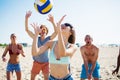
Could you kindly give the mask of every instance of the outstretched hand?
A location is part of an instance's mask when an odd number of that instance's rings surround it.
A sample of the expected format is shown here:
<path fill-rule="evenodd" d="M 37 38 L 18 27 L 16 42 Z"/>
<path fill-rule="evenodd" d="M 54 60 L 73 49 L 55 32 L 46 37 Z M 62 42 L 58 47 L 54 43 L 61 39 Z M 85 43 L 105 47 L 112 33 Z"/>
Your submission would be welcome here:
<path fill-rule="evenodd" d="M 62 15 L 62 17 L 59 21 L 58 23 L 61 24 L 61 23 L 64 19 L 66 16 L 65 14 L 63 17 Z"/>
<path fill-rule="evenodd" d="M 48 17 L 48 19 L 46 19 L 52 23 L 54 22 L 54 18 L 53 15 L 49 14 Z"/>
<path fill-rule="evenodd" d="M 61 29 L 61 24 L 64 19 L 66 15 L 62 16 L 62 18 L 57 22 L 57 26 L 60 31 Z"/>
<path fill-rule="evenodd" d="M 30 25 L 33 27 L 36 37 L 37 36 L 38 36 L 41 31 L 37 23 L 34 23 Z"/>
<path fill-rule="evenodd" d="M 25 17 L 28 18 L 31 16 L 32 12 L 31 11 L 27 11 Z"/>

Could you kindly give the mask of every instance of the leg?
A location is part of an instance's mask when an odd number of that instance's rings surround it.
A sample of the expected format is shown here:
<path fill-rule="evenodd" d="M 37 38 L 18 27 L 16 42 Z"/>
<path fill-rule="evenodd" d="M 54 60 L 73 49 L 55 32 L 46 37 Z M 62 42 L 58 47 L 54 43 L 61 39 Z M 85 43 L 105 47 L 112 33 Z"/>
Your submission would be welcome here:
<path fill-rule="evenodd" d="M 93 80 L 100 80 L 97 78 L 93 78 Z"/>
<path fill-rule="evenodd" d="M 21 80 L 21 71 L 17 71 L 19 72 L 16 72 L 17 80 Z"/>
<path fill-rule="evenodd" d="M 33 63 L 31 74 L 31 80 L 35 80 L 35 78 L 37 75 L 37 73 L 38 75 L 41 69 L 40 63 L 39 63 L 35 61 Z"/>
<path fill-rule="evenodd" d="M 13 72 L 7 71 L 7 80 L 12 80 L 12 76 Z"/>
<path fill-rule="evenodd" d="M 31 80 L 35 80 L 35 78 L 37 74 L 33 73 L 31 73 Z"/>
<path fill-rule="evenodd" d="M 7 66 L 6 75 L 7 73 L 7 80 L 12 80 L 13 70 L 13 64 L 8 63 Z"/>
<path fill-rule="evenodd" d="M 87 79 L 86 70 L 84 64 L 82 66 L 82 70 L 80 76 L 81 80 L 83 80 Z"/>
<path fill-rule="evenodd" d="M 47 62 L 48 63 L 43 63 L 42 67 L 42 71 L 44 78 L 44 80 L 48 80 L 49 78 L 49 63 Z"/>
<path fill-rule="evenodd" d="M 100 76 L 99 72 L 100 68 L 100 66 L 97 62 L 96 65 L 96 66 L 93 72 L 92 77 L 93 75 L 93 80 L 99 80 Z"/>
<path fill-rule="evenodd" d="M 21 80 L 21 70 L 19 62 L 18 64 L 14 64 L 14 69 L 16 73 L 17 79 L 17 80 Z"/>
<path fill-rule="evenodd" d="M 49 72 L 48 74 L 44 74 L 43 72 L 44 80 L 49 80 Z"/>

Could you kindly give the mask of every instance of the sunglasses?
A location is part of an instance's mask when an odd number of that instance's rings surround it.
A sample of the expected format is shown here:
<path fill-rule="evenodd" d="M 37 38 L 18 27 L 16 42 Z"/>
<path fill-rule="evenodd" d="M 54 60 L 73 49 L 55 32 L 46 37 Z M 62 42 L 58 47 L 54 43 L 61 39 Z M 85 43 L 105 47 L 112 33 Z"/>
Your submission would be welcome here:
<path fill-rule="evenodd" d="M 67 23 L 63 24 L 61 24 L 62 29 L 64 29 L 68 27 L 70 27 L 72 30 L 73 26 L 71 24 Z"/>

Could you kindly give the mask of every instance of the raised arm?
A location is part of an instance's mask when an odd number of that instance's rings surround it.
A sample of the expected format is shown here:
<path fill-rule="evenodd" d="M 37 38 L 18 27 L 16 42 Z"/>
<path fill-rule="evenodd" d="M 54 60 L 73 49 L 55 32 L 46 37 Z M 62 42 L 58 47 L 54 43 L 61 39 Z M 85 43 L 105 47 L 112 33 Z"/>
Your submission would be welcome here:
<path fill-rule="evenodd" d="M 66 15 L 64 15 L 57 24 L 58 32 L 58 44 L 59 50 L 58 50 L 61 57 L 67 56 L 71 56 L 70 57 L 74 54 L 72 53 L 76 53 L 74 52 L 78 49 L 72 44 L 71 43 L 67 49 L 66 50 L 66 45 L 63 39 L 63 36 L 61 30 L 61 23 Z M 68 42 L 67 41 L 67 43 L 68 43 Z"/>
<path fill-rule="evenodd" d="M 37 38 L 39 34 L 39 30 L 40 32 L 39 27 L 33 26 L 35 32 L 35 36 L 33 37 L 32 48 L 32 55 L 35 56 L 40 55 L 38 54 L 43 54 L 43 52 L 45 52 L 49 47 L 49 42 L 48 42 L 40 47 L 38 49 L 37 43 L 38 39 Z"/>
<path fill-rule="evenodd" d="M 54 21 L 54 17 L 50 14 L 49 16 L 48 14 L 48 19 L 47 20 L 51 22 L 54 28 L 54 31 L 50 37 L 50 40 L 54 39 L 56 37 L 57 33 L 56 25 Z"/>
<path fill-rule="evenodd" d="M 29 11 L 27 13 L 26 11 L 25 20 L 25 30 L 30 37 L 33 38 L 34 34 L 34 33 L 29 30 L 28 25 L 28 20 L 32 13 L 33 12 Z"/>
<path fill-rule="evenodd" d="M 5 57 L 8 51 L 9 46 L 6 46 L 6 47 L 4 51 L 2 57 L 2 59 L 5 63 L 6 59 Z"/>

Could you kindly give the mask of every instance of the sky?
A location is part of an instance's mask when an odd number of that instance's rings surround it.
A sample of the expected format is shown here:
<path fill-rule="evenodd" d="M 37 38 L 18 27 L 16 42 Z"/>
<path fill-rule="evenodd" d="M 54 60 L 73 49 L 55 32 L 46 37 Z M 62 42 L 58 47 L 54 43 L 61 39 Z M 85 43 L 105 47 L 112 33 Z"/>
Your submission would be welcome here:
<path fill-rule="evenodd" d="M 41 24 L 45 24 L 48 28 L 49 30 L 49 34 L 47 35 L 51 35 L 53 31 L 53 27 L 51 23 L 47 20 L 48 16 L 48 14 L 52 14 L 54 16 L 55 20 L 55 22 L 59 21 L 59 20 L 62 16 L 66 14 L 67 15 L 62 23 L 63 23 L 67 22 L 72 24 L 74 26 L 76 33 L 76 43 L 83 43 L 84 45 L 84 38 L 87 33 L 93 37 L 93 43 L 96 44 L 120 44 L 120 0 L 53 0 L 53 7 L 51 11 L 47 14 L 44 15 L 37 12 L 34 7 L 34 1 L 36 0 L 0 0 L 0 43 L 10 43 L 10 35 L 11 33 L 15 33 L 17 36 L 17 41 L 20 43 L 26 43 L 31 44 L 32 42 L 32 40 L 25 31 L 25 17 L 26 11 L 32 10 L 32 14 L 29 20 L 29 25 L 29 29 L 34 32 L 32 26 L 31 28 L 30 24 L 34 22 Z"/>

